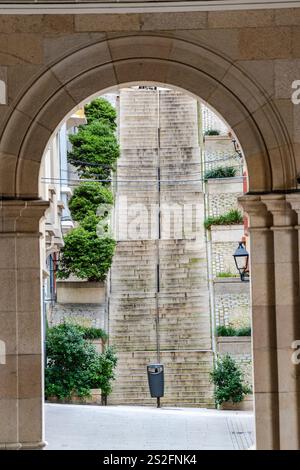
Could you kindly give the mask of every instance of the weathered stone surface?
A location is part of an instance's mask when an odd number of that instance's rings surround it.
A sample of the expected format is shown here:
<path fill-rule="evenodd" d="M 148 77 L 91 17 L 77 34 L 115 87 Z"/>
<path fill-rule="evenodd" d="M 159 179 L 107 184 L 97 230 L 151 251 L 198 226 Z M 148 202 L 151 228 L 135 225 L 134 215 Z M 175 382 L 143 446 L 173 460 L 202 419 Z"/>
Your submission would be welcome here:
<path fill-rule="evenodd" d="M 166 15 L 163 15 L 159 13 L 144 13 L 140 15 L 141 31 L 172 30 L 188 30 L 193 29 L 198 30 L 206 27 L 207 23 L 207 12 L 188 12 L 184 13 L 178 12 L 175 13 L 171 12 Z"/>
<path fill-rule="evenodd" d="M 291 55 L 292 39 L 292 33 L 290 28 L 286 27 L 269 27 L 265 28 L 246 28 L 241 30 L 239 36 L 239 43 L 240 59 L 266 59 L 287 58 Z"/>
<path fill-rule="evenodd" d="M 275 24 L 278 25 L 293 25 L 297 26 L 300 25 L 300 12 L 299 8 L 291 8 L 287 9 L 281 9 L 275 10 Z"/>
<path fill-rule="evenodd" d="M 20 33 L 9 35 L 1 33 L 0 36 L 0 63 L 3 65 L 12 65 L 25 63 L 38 64 L 42 64 L 43 58 L 42 37 L 34 34 Z"/>
<path fill-rule="evenodd" d="M 271 10 L 263 10 L 265 11 L 257 10 L 250 11 L 216 11 L 208 13 L 208 26 L 214 28 L 234 28 L 255 27 L 259 27 L 270 26 L 274 23 L 274 19 L 275 13 Z"/>
<path fill-rule="evenodd" d="M 75 30 L 79 32 L 91 31 L 103 31 L 107 32 L 116 31 L 136 31 L 140 30 L 140 19 L 139 15 L 135 14 L 107 14 L 103 15 L 99 14 L 94 14 L 92 15 L 76 15 L 75 20 Z"/>
<path fill-rule="evenodd" d="M 212 392 L 208 377 L 212 359 L 212 352 L 202 353 L 199 349 L 211 351 L 210 321 L 203 225 L 204 209 L 201 183 L 186 180 L 200 178 L 200 152 L 198 140 L 197 113 L 197 103 L 195 99 L 174 90 L 144 90 L 122 89 L 120 95 L 120 141 L 122 152 L 118 164 L 118 185 L 116 226 L 119 240 L 111 271 L 110 323 L 110 341 L 117 347 L 119 360 L 115 390 L 109 402 L 123 404 L 151 404 L 145 370 L 147 362 L 155 360 L 157 343 L 156 317 L 159 313 L 159 340 L 166 371 L 166 396 L 163 403 L 172 406 L 212 406 Z M 182 230 L 182 207 L 196 203 L 200 205 L 196 226 L 197 239 L 189 239 L 189 233 Z M 130 215 L 130 206 L 143 205 L 143 214 L 139 221 L 139 231 L 133 232 L 131 225 L 136 214 Z M 126 196 L 129 215 L 126 219 L 119 201 Z M 160 197 L 161 240 L 158 240 L 158 218 L 157 205 Z M 191 215 L 185 211 L 185 224 L 193 223 Z M 158 191 L 158 167 L 160 167 L 160 195 Z M 157 285 L 157 267 L 159 263 L 159 293 Z"/>

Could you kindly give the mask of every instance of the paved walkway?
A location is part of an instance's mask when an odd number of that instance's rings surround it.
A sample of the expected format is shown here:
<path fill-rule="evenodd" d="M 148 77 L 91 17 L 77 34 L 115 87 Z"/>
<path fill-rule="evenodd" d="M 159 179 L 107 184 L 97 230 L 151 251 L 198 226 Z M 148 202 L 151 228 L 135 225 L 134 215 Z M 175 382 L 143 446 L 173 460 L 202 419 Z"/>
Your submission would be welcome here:
<path fill-rule="evenodd" d="M 142 449 L 149 450 L 227 449 L 248 449 L 253 443 L 253 415 L 249 412 L 237 412 L 187 408 L 164 408 L 112 406 L 105 407 L 97 406 L 71 405 L 45 404 L 46 424 L 46 440 L 48 444 L 46 449 L 51 450 L 57 449 L 64 450 L 74 449 L 103 450 L 138 450 Z"/>

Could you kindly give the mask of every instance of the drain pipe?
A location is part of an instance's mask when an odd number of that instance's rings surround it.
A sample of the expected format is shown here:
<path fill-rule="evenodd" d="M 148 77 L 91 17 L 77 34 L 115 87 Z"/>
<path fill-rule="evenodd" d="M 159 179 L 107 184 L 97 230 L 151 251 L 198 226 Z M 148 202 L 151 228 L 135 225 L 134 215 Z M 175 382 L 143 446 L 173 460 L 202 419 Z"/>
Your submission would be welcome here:
<path fill-rule="evenodd" d="M 160 92 L 161 91 L 157 90 L 157 139 L 158 143 L 157 158 L 157 173 L 158 211 L 157 219 L 158 227 L 158 237 L 156 243 L 156 307 L 156 316 L 155 320 L 156 326 L 156 345 L 157 361 L 159 364 L 161 359 L 160 344 L 160 328 L 159 321 L 160 323 L 159 306 L 160 280 L 160 250 L 161 228 L 161 185 L 160 181 L 161 177 L 160 166 Z"/>
<path fill-rule="evenodd" d="M 210 323 L 211 333 L 211 346 L 213 354 L 214 360 L 215 360 L 217 350 L 216 345 L 215 332 L 216 326 L 215 309 L 214 286 L 214 280 L 212 268 L 211 236 L 209 231 L 204 227 L 205 244 L 206 248 L 207 266 L 207 274 L 209 294 Z M 201 166 L 201 172 L 202 186 L 204 205 L 204 217 L 208 216 L 208 197 L 207 184 L 204 179 L 205 171 L 205 146 L 203 140 L 203 130 L 202 121 L 201 104 L 198 100 L 198 136 L 200 148 Z"/>

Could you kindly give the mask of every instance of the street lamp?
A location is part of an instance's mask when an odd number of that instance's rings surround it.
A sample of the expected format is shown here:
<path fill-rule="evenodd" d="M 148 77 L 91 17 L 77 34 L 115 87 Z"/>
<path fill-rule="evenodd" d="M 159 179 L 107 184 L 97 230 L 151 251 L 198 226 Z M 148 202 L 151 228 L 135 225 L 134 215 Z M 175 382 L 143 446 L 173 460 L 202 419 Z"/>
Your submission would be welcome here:
<path fill-rule="evenodd" d="M 233 255 L 235 261 L 236 267 L 239 272 L 241 280 L 242 281 L 249 281 L 249 271 L 248 266 L 249 258 L 249 254 L 245 247 L 245 242 L 241 241 Z"/>

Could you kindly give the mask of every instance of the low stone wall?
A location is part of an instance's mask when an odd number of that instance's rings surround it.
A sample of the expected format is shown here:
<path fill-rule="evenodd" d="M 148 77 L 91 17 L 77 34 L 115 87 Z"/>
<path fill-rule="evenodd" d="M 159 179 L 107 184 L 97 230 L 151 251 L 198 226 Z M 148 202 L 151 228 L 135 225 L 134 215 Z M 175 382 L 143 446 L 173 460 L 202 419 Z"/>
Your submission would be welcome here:
<path fill-rule="evenodd" d="M 241 282 L 239 278 L 216 278 L 214 281 L 214 300 L 215 310 L 216 326 L 223 325 L 228 326 L 229 324 L 235 327 L 245 326 L 250 324 L 251 309 L 250 300 L 250 286 L 249 282 Z"/>
<path fill-rule="evenodd" d="M 221 355 L 229 354 L 240 366 L 244 374 L 244 378 L 247 383 L 252 384 L 252 361 L 251 340 L 251 336 L 233 336 L 231 337 L 217 337 L 217 352 Z M 253 409 L 253 396 L 249 395 L 240 403 L 234 404 L 230 403 L 226 403 L 222 405 L 222 409 L 251 410 Z"/>
<path fill-rule="evenodd" d="M 223 355 L 224 354 L 228 354 L 236 356 L 251 356 L 251 336 L 231 336 L 225 337 L 218 337 L 217 339 L 218 349 L 218 353 Z"/>
<path fill-rule="evenodd" d="M 57 281 L 57 302 L 49 308 L 48 317 L 49 326 L 53 326 L 71 320 L 84 325 L 103 329 L 107 331 L 107 311 L 106 288 L 106 284 L 98 282 L 64 281 Z"/>
<path fill-rule="evenodd" d="M 230 272 L 234 274 L 237 272 L 234 260 L 233 255 L 238 245 L 238 243 L 242 238 L 244 234 L 244 225 L 223 225 L 221 226 L 213 225 L 210 230 L 211 234 L 212 260 L 212 269 L 214 277 L 223 272 Z"/>

